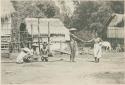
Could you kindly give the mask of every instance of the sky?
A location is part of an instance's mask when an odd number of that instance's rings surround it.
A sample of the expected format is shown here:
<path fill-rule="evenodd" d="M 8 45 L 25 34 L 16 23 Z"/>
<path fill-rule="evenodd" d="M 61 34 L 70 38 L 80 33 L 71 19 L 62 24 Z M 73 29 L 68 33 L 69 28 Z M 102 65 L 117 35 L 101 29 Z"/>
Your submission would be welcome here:
<path fill-rule="evenodd" d="M 65 12 L 69 14 L 69 16 L 73 16 L 72 15 L 75 9 L 75 5 L 73 4 L 73 0 L 53 0 L 55 2 L 56 6 L 60 8 L 60 13 L 64 13 Z M 65 4 L 64 5 L 67 11 L 64 11 L 64 8 L 61 3 L 63 1 L 64 1 Z"/>

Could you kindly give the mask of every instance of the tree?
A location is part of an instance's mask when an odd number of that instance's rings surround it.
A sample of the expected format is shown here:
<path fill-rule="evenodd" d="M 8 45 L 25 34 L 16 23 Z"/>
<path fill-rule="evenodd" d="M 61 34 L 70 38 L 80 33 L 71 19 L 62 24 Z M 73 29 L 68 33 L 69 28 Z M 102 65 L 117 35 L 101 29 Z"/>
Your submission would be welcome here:
<path fill-rule="evenodd" d="M 13 4 L 15 9 L 16 9 L 17 12 L 16 13 L 18 14 L 18 18 L 34 17 L 50 17 L 48 18 L 53 17 L 57 14 L 56 13 L 57 7 L 52 3 L 51 3 L 47 1 L 33 1 L 35 2 L 31 1 L 12 1 Z"/>
<path fill-rule="evenodd" d="M 28 30 L 24 29 L 27 27 L 25 26 L 24 26 L 22 22 L 26 20 L 24 19 L 28 17 L 30 18 L 41 17 L 48 17 L 46 18 L 54 17 L 56 14 L 56 6 L 54 6 L 54 4 L 47 1 L 12 1 L 14 7 L 16 11 L 13 17 L 12 18 L 13 29 L 16 30 L 16 37 L 15 35 L 17 42 L 20 41 L 25 42 L 27 40 L 24 34 L 21 34 L 20 32 L 21 30 L 26 31 Z M 32 35 L 27 34 L 26 35 L 30 36 Z M 31 42 L 31 39 L 30 40 Z"/>
<path fill-rule="evenodd" d="M 55 16 L 56 14 L 57 9 L 55 5 L 54 7 L 54 4 L 47 2 L 43 2 L 45 3 L 37 3 L 36 5 L 40 10 L 41 11 L 45 14 L 43 15 L 47 17 L 47 18 L 51 18 Z"/>
<path fill-rule="evenodd" d="M 55 16 L 56 10 L 54 7 L 55 6 L 47 5 L 47 8 L 44 12 L 44 14 L 48 17 L 46 18 L 51 18 Z"/>
<path fill-rule="evenodd" d="M 97 32 L 98 34 L 98 35 L 102 37 L 102 36 L 106 35 L 106 30 L 105 21 L 108 20 L 106 19 L 110 17 L 112 13 L 112 9 L 111 9 L 110 5 L 105 2 L 89 1 L 84 1 L 79 4 L 77 6 L 76 10 L 74 11 L 74 15 L 71 17 L 69 21 L 70 21 L 69 25 L 70 25 L 69 27 L 77 28 L 78 30 L 85 31 L 87 30 L 91 32 L 96 34 Z M 77 34 L 82 36 L 82 37 L 86 37 L 87 36 L 83 36 L 82 35 L 81 31 L 80 34 L 77 33 Z M 64 19 L 67 20 L 67 19 L 68 18 Z M 65 20 L 64 22 L 66 22 Z M 103 32 L 105 33 L 102 33 Z"/>
<path fill-rule="evenodd" d="M 110 1 L 109 3 L 111 7 L 112 10 L 116 13 L 118 13 L 123 14 L 124 12 L 124 0 L 120 0 L 122 1 Z"/>

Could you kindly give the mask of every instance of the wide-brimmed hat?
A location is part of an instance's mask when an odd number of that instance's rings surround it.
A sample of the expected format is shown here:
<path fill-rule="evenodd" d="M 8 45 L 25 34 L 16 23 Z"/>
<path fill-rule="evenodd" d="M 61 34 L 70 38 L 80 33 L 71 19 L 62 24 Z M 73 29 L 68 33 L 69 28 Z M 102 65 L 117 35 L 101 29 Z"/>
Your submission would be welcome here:
<path fill-rule="evenodd" d="M 39 46 L 35 43 L 33 44 L 32 45 L 32 46 L 37 47 Z"/>
<path fill-rule="evenodd" d="M 69 31 L 76 31 L 78 29 L 74 28 L 70 28 Z"/>
<path fill-rule="evenodd" d="M 26 47 L 22 49 L 24 52 L 30 52 L 30 49 Z"/>

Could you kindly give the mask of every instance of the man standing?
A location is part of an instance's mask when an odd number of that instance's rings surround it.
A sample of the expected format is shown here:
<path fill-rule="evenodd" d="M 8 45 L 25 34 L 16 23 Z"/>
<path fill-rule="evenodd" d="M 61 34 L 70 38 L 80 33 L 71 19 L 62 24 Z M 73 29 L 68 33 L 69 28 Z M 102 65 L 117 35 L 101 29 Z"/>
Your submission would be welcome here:
<path fill-rule="evenodd" d="M 71 28 L 70 31 L 70 50 L 71 52 L 70 57 L 70 61 L 73 62 L 75 61 L 75 57 L 78 56 L 78 47 L 76 39 L 80 40 L 78 38 L 78 37 L 73 34 L 75 30 L 76 32 L 76 29 L 75 28 Z"/>
<path fill-rule="evenodd" d="M 70 60 L 72 62 L 74 62 L 76 56 L 78 56 L 78 48 L 77 42 L 78 40 L 79 41 L 84 43 L 88 42 L 81 39 L 74 35 L 74 32 L 77 30 L 75 28 L 71 28 L 70 31 L 70 51 L 71 49 Z M 77 41 L 76 41 L 76 40 L 77 40 Z"/>
<path fill-rule="evenodd" d="M 77 56 L 78 51 L 77 53 L 78 49 L 77 43 L 73 37 L 72 35 L 70 38 L 70 51 L 71 49 L 70 60 L 72 62 L 74 62 L 75 58 L 75 56 Z"/>

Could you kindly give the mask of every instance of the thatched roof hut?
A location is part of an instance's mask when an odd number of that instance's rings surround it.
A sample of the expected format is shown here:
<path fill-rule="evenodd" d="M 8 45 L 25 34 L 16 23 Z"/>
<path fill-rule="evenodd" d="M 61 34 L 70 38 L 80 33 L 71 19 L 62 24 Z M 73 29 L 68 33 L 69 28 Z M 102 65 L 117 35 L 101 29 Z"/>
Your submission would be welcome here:
<path fill-rule="evenodd" d="M 11 24 L 11 16 L 14 11 L 15 13 L 15 11 L 12 4 L 10 0 L 1 0 L 1 17 L 0 15 L 1 19 L 1 51 L 2 53 L 6 53 L 7 52 L 8 54 L 9 50 L 9 44 L 11 41 L 11 29 L 12 31 Z"/>
<path fill-rule="evenodd" d="M 125 16 L 124 14 L 115 14 L 115 16 L 112 20 L 109 25 L 107 34 L 108 38 L 124 38 L 125 31 L 123 30 L 125 30 L 124 26 Z"/>
<path fill-rule="evenodd" d="M 3 18 L 10 17 L 13 12 L 15 12 L 15 10 L 10 0 L 1 0 L 1 18 Z"/>
<path fill-rule="evenodd" d="M 69 31 L 64 25 L 61 21 L 60 19 L 54 18 L 48 18 L 50 19 L 46 18 L 40 18 L 39 22 L 40 20 L 39 26 L 40 30 L 39 31 L 41 35 L 48 35 L 48 23 L 49 21 L 50 34 L 59 35 L 64 35 L 65 36 L 65 40 L 69 40 Z M 33 34 L 34 35 L 38 35 L 38 19 L 36 18 L 26 18 L 26 23 L 28 32 Z M 32 28 L 33 28 L 31 33 L 31 26 L 32 24 Z"/>
<path fill-rule="evenodd" d="M 1 0 L 1 34 L 2 36 L 8 34 L 6 35 L 11 34 L 11 17 L 12 13 L 16 12 L 15 11 L 15 9 L 14 9 L 12 4 L 10 0 Z"/>
<path fill-rule="evenodd" d="M 124 18 L 125 16 L 124 14 L 114 14 L 112 14 L 116 16 L 112 19 L 112 20 L 109 25 L 109 27 L 118 27 L 116 26 L 120 23 L 123 23 L 121 22 L 125 20 Z"/>

